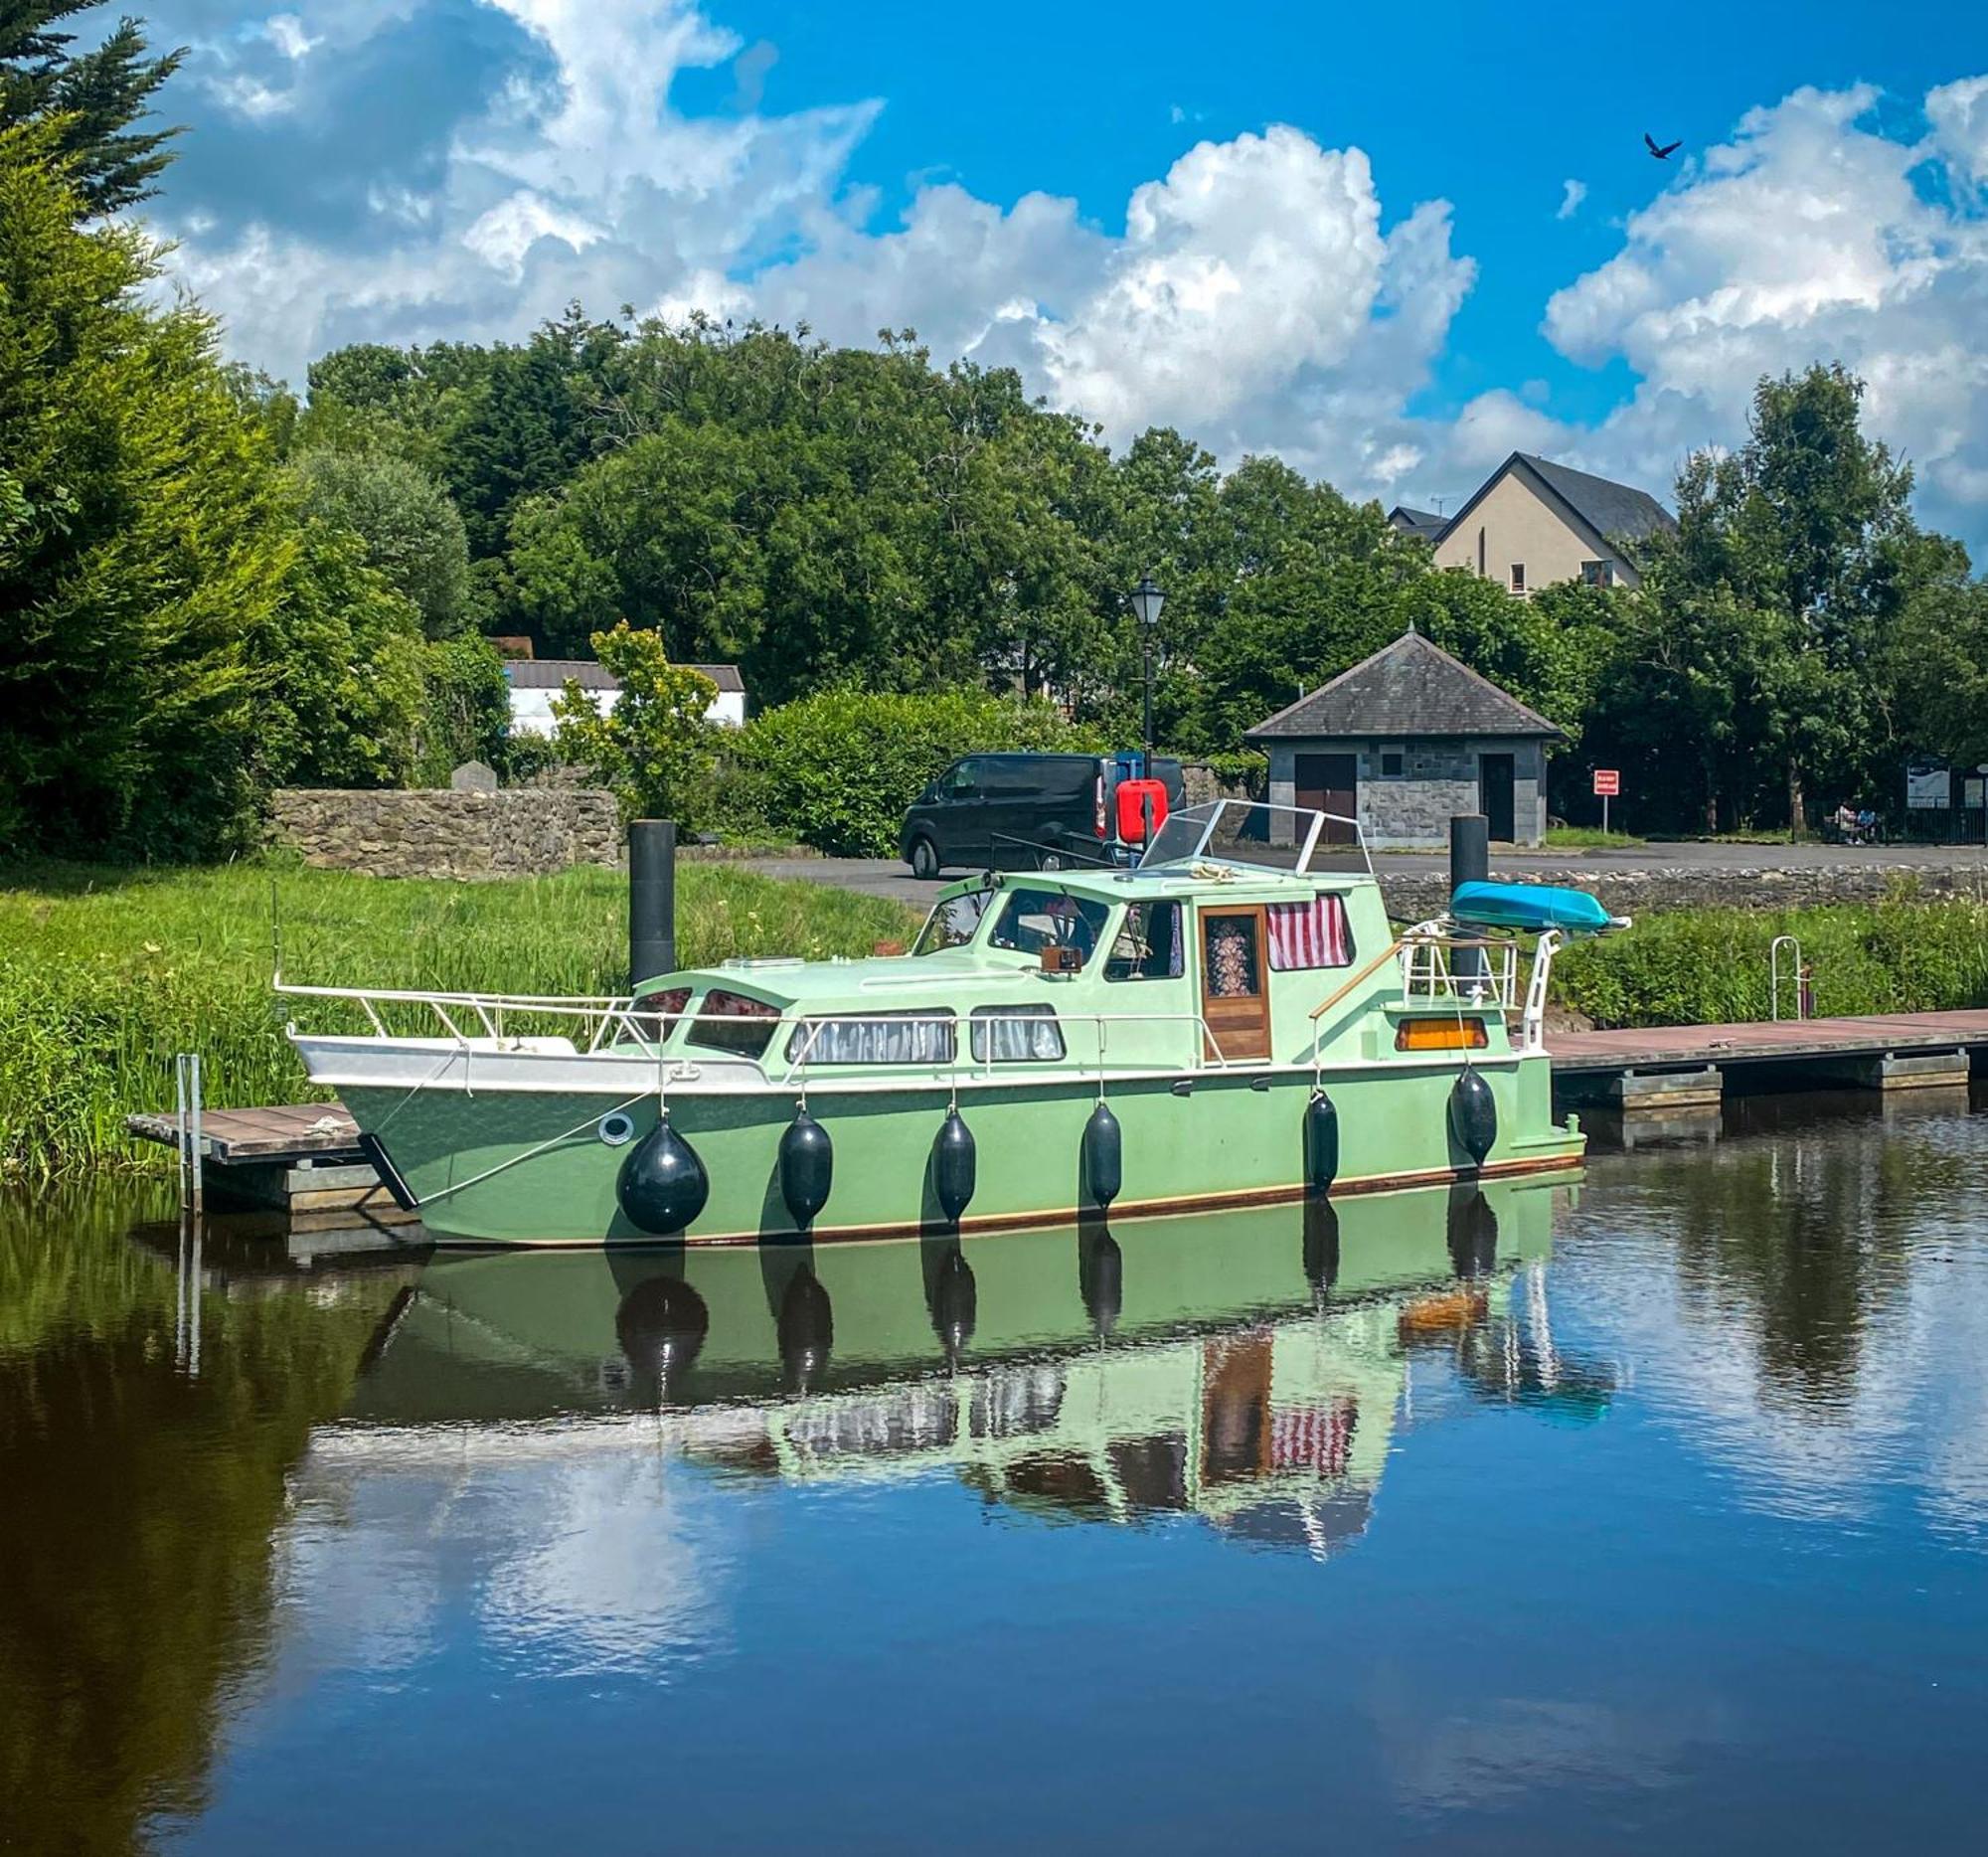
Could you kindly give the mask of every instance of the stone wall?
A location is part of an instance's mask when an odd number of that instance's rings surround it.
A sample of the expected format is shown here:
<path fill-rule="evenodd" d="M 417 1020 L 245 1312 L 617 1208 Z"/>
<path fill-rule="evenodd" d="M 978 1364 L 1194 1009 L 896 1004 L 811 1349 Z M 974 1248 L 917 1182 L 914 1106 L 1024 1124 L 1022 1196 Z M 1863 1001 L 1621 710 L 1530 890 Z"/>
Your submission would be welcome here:
<path fill-rule="evenodd" d="M 1218 771 L 1205 762 L 1184 760 L 1182 764 L 1184 792 L 1184 804 L 1193 805 L 1229 798 L 1247 800 L 1255 796 L 1249 790 L 1249 781 L 1244 777 Z"/>
<path fill-rule="evenodd" d="M 1296 806 L 1298 758 L 1347 755 L 1357 762 L 1357 812 L 1366 841 L 1373 847 L 1404 848 L 1445 845 L 1452 815 L 1480 810 L 1480 761 L 1486 754 L 1512 758 L 1515 843 L 1538 845 L 1546 827 L 1544 759 L 1539 741 L 1509 737 L 1457 738 L 1406 738 L 1392 740 L 1341 738 L 1281 738 L 1269 744 L 1268 797 L 1275 805 Z M 1399 757 L 1399 771 L 1389 773 L 1390 759 Z"/>
<path fill-rule="evenodd" d="M 1974 870 L 1944 866 L 1845 866 L 1791 869 L 1699 867 L 1611 872 L 1571 862 L 1565 869 L 1545 872 L 1503 872 L 1494 861 L 1491 876 L 1497 882 L 1559 884 L 1594 894 L 1611 914 L 1633 917 L 1678 910 L 1727 907 L 1779 910 L 1848 903 L 1874 903 L 1903 890 L 1926 901 L 1952 897 L 1980 898 L 1982 881 Z M 1419 921 L 1437 915 L 1447 907 L 1448 883 L 1444 873 L 1389 871 L 1390 859 L 1382 856 L 1374 861 L 1390 916 L 1406 921 Z"/>
<path fill-rule="evenodd" d="M 582 788 L 522 787 L 496 791 L 284 789 L 270 795 L 271 842 L 299 850 L 308 865 L 394 877 L 491 878 L 545 874 L 583 864 L 614 866 L 621 862 L 623 839 L 615 797 L 608 791 Z"/>

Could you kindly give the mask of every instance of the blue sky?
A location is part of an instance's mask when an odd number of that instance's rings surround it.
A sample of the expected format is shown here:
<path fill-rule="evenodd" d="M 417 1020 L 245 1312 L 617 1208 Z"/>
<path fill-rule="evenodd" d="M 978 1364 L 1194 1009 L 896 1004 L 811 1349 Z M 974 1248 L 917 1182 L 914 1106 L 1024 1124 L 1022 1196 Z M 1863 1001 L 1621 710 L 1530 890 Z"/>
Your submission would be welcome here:
<path fill-rule="evenodd" d="M 1021 368 L 1035 390 L 1097 418 L 1115 442 L 1149 422 L 1179 423 L 1229 459 L 1261 449 L 1387 502 L 1460 495 L 1514 445 L 1663 487 L 1687 448 L 1736 438 L 1758 372 L 1839 356 L 1870 378 L 1872 422 L 1916 461 L 1925 515 L 1988 543 L 1988 14 L 1958 5 L 1531 8 L 1515 33 L 1462 6 L 1345 9 L 1272 5 L 936 9 L 884 0 L 854 10 L 771 0 L 322 0 L 267 9 L 234 0 L 172 0 L 150 11 L 154 36 L 195 48 L 170 103 L 192 130 L 153 217 L 181 244 L 178 271 L 227 321 L 233 350 L 291 378 L 338 341 L 515 337 L 577 295 L 590 307 L 802 318 L 833 339 L 866 340 L 881 323 L 916 326 L 938 351 Z M 1642 152 L 1643 129 L 1686 146 L 1662 166 Z"/>

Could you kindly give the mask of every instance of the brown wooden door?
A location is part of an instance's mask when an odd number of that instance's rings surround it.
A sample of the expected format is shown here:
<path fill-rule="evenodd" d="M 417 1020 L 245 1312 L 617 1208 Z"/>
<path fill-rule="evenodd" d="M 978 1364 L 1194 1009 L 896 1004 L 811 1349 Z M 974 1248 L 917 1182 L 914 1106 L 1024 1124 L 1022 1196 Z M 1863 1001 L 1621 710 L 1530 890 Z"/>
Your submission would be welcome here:
<path fill-rule="evenodd" d="M 1200 945 L 1202 965 L 1202 1011 L 1209 1035 L 1209 1056 L 1233 1061 L 1270 1057 L 1270 1027 L 1265 956 L 1265 913 L 1263 905 L 1203 909 L 1200 914 Z"/>
<path fill-rule="evenodd" d="M 1352 754 L 1299 754 L 1294 757 L 1294 804 L 1300 808 L 1312 808 L 1338 817 L 1329 817 L 1321 832 L 1320 843 L 1354 843 L 1356 835 L 1353 825 L 1338 823 L 1338 819 L 1358 819 L 1358 759 Z"/>

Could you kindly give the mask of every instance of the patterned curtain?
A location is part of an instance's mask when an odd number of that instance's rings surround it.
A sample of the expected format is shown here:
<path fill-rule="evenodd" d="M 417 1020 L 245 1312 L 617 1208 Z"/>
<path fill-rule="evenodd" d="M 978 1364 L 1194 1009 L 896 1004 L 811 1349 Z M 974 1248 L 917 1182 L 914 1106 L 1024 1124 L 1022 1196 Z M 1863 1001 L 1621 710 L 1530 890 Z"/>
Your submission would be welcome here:
<path fill-rule="evenodd" d="M 1307 903 L 1275 904 L 1267 909 L 1268 959 L 1272 971 L 1348 966 L 1352 958 L 1352 944 L 1342 896 L 1322 892 Z"/>

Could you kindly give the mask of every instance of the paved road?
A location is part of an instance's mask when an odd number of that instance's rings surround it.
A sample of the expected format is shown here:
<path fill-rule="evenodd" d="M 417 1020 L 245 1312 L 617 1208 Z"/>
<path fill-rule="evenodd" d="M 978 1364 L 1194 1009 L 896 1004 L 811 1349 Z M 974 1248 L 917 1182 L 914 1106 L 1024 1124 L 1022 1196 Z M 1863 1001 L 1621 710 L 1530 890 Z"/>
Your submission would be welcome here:
<path fill-rule="evenodd" d="M 1988 858 L 1981 846 L 1904 845 L 1853 848 L 1816 844 L 1791 845 L 1680 842 L 1617 850 L 1577 852 L 1531 851 L 1493 854 L 1493 873 L 1564 873 L 1575 879 L 1653 871 L 1775 869 L 1782 870 L 1891 867 L 1982 869 Z M 766 875 L 820 882 L 919 906 L 927 905 L 941 883 L 969 873 L 956 870 L 940 881 L 918 881 L 900 860 L 785 859 L 754 863 L 751 868 Z M 1378 875 L 1444 872 L 1448 867 L 1445 853 L 1385 853 L 1375 858 Z"/>

